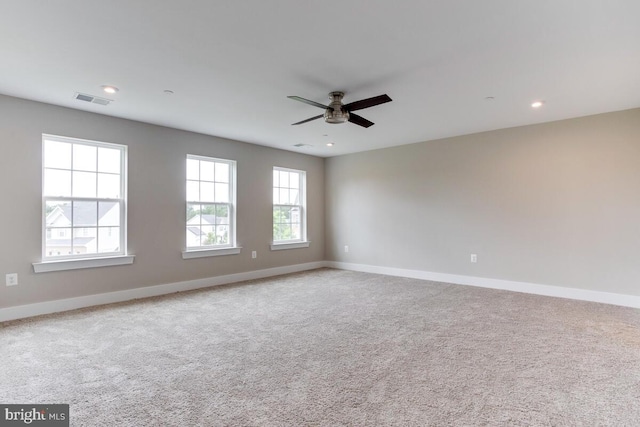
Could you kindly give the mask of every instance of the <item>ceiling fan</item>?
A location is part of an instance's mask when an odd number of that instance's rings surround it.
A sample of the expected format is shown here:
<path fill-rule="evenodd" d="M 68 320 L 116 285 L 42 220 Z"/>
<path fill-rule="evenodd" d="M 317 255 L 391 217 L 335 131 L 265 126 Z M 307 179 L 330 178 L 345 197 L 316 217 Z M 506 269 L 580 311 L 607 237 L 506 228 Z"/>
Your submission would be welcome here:
<path fill-rule="evenodd" d="M 325 122 L 333 124 L 344 123 L 348 121 L 363 127 L 367 128 L 375 124 L 374 123 L 352 112 L 392 101 L 392 99 L 386 94 L 353 102 L 347 104 L 343 104 L 342 99 L 345 93 L 337 91 L 329 93 L 329 98 L 331 102 L 328 106 L 303 98 L 296 96 L 288 96 L 288 98 L 321 108 L 325 109 L 325 113 L 293 124 L 291 125 L 299 125 L 305 123 L 324 117 Z"/>

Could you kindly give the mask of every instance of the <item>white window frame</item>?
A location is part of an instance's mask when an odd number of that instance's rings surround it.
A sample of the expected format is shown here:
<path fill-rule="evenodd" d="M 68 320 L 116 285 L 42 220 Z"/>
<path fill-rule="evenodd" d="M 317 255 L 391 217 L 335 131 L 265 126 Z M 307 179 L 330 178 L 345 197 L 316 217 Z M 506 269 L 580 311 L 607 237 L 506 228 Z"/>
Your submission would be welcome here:
<path fill-rule="evenodd" d="M 32 263 L 35 273 L 54 271 L 132 264 L 135 256 L 127 254 L 127 145 L 109 143 L 54 135 L 42 134 L 42 185 L 41 190 L 42 194 L 41 241 L 41 262 Z M 69 196 L 45 196 L 45 170 L 50 168 L 45 168 L 45 141 L 54 141 L 77 145 L 82 145 L 102 148 L 116 149 L 120 151 L 120 198 L 79 197 Z M 85 254 L 71 254 L 49 255 L 46 248 L 47 229 L 46 220 L 47 213 L 46 209 L 47 201 L 73 201 L 111 202 L 116 201 L 120 203 L 119 221 L 120 227 L 120 251 Z M 72 225 L 71 231 L 73 239 L 73 230 L 77 228 Z M 73 159 L 70 169 L 63 169 L 73 171 Z"/>
<path fill-rule="evenodd" d="M 229 220 L 228 243 L 203 246 L 187 246 L 186 235 L 187 226 L 186 214 L 185 217 L 185 248 L 182 253 L 182 258 L 187 259 L 240 254 L 242 248 L 237 245 L 236 232 L 237 172 L 237 162 L 234 160 L 217 158 L 206 156 L 187 154 L 186 160 L 194 160 L 218 163 L 223 163 L 229 165 L 229 202 L 227 203 L 229 216 Z M 195 203 L 203 205 L 218 205 L 223 204 L 218 202 L 205 202 L 198 200 L 189 200 L 185 192 L 185 215 L 189 205 Z M 185 172 L 185 182 L 192 181 L 187 178 Z"/>
<path fill-rule="evenodd" d="M 281 250 L 303 248 L 309 247 L 310 243 L 307 239 L 307 200 L 306 195 L 307 191 L 306 184 L 306 171 L 282 167 L 274 166 L 272 170 L 272 192 L 276 188 L 273 179 L 273 172 L 278 171 L 298 173 L 300 178 L 298 185 L 299 195 L 299 204 L 279 204 L 273 203 L 273 193 L 272 196 L 272 241 L 270 247 L 272 251 Z M 288 240 L 276 240 L 273 231 L 273 208 L 282 207 L 297 206 L 300 210 L 300 238 Z M 286 188 L 284 187 L 276 187 L 279 188 Z"/>

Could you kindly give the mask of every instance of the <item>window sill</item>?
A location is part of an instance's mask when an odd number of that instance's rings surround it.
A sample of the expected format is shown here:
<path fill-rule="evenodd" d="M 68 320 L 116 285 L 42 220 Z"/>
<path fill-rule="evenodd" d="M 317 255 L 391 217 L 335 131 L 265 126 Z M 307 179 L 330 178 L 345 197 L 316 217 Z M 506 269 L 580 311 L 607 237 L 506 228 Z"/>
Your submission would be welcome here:
<path fill-rule="evenodd" d="M 310 241 L 302 241 L 304 242 L 284 243 L 272 243 L 270 246 L 272 251 L 282 250 L 295 249 L 302 248 L 306 248 L 310 246 Z"/>
<path fill-rule="evenodd" d="M 133 264 L 135 256 L 133 255 L 124 255 L 122 256 L 114 256 L 99 258 L 92 258 L 67 260 L 45 261 L 37 263 L 33 263 L 34 273 L 40 273 L 80 269 L 93 268 Z"/>
<path fill-rule="evenodd" d="M 190 259 L 208 257 L 222 256 L 231 255 L 235 255 L 240 253 L 242 248 L 240 247 L 233 247 L 229 248 L 209 249 L 200 250 L 182 251 L 182 259 Z"/>

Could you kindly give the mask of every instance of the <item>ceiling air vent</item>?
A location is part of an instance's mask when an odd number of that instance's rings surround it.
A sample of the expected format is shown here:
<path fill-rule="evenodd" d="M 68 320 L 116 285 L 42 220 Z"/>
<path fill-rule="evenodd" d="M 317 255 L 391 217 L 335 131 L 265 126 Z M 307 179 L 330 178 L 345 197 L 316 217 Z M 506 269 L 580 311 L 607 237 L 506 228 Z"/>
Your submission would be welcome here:
<path fill-rule="evenodd" d="M 106 105 L 111 104 L 112 100 L 91 95 L 76 92 L 74 96 L 74 99 L 101 105 Z"/>

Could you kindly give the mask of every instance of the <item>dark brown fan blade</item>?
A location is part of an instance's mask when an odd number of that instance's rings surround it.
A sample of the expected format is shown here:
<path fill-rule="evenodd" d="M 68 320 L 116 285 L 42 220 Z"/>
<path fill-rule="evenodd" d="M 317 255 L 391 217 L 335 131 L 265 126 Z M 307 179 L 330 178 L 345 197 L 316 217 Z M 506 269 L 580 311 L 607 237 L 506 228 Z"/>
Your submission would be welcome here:
<path fill-rule="evenodd" d="M 296 123 L 291 124 L 293 125 L 297 125 L 301 124 L 315 120 L 324 116 L 323 114 L 316 116 Z"/>
<path fill-rule="evenodd" d="M 314 106 L 325 109 L 329 108 L 329 107 L 319 103 L 303 98 L 296 96 L 288 96 L 288 98 L 305 103 Z"/>
<path fill-rule="evenodd" d="M 374 123 L 358 115 L 351 113 L 350 113 L 348 122 L 349 121 L 350 122 L 366 128 L 367 128 L 371 126 L 375 124 Z"/>
<path fill-rule="evenodd" d="M 393 101 L 388 95 L 384 94 L 379 96 L 374 97 L 357 101 L 344 105 L 343 108 L 348 111 L 354 111 L 363 109 L 367 108 L 388 102 Z"/>

